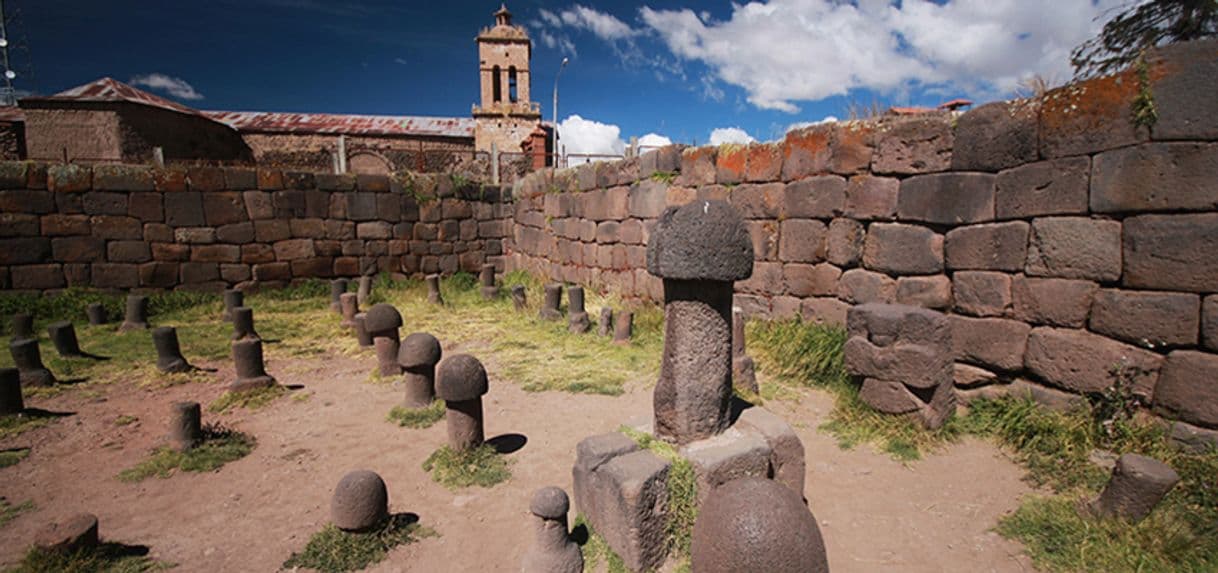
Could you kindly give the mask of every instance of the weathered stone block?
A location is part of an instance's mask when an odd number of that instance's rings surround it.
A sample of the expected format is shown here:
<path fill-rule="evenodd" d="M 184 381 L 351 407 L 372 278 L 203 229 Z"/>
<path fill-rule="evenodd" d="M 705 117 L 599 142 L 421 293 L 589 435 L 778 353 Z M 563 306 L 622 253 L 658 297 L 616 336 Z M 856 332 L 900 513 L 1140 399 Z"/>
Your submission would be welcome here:
<path fill-rule="evenodd" d="M 780 417 L 761 407 L 752 407 L 744 410 L 737 419 L 735 427 L 746 433 L 753 433 L 765 440 L 770 450 L 769 465 L 772 478 L 802 496 L 804 492 L 806 465 L 804 448 L 802 442 L 791 426 Z"/>
<path fill-rule="evenodd" d="M 150 242 L 172 242 L 174 239 L 174 230 L 167 225 L 159 223 L 145 223 L 143 233 L 144 240 Z"/>
<path fill-rule="evenodd" d="M 650 180 L 643 180 L 632 186 L 629 198 L 629 216 L 640 218 L 655 218 L 660 216 L 666 207 L 666 195 L 667 185 L 660 181 Z"/>
<path fill-rule="evenodd" d="M 939 348 L 947 348 L 950 344 L 952 333 L 946 315 L 925 309 L 910 306 L 887 304 L 867 304 L 854 307 L 849 314 L 847 328 L 848 334 L 853 337 L 862 337 L 882 347 L 891 347 L 895 342 Z"/>
<path fill-rule="evenodd" d="M 831 156 L 829 160 L 828 168 L 831 172 L 842 175 L 850 175 L 868 170 L 874 154 L 874 126 L 864 122 L 848 122 L 835 125 L 830 138 Z"/>
<path fill-rule="evenodd" d="M 1027 247 L 1029 232 L 1029 224 L 1021 221 L 976 225 L 956 228 L 948 232 L 945 239 L 946 267 L 951 270 L 994 270 L 1016 272 L 1023 270 L 1027 257 Z"/>
<path fill-rule="evenodd" d="M 825 263 L 815 265 L 791 263 L 783 266 L 783 282 L 787 293 L 798 297 L 817 296 L 835 296 L 838 291 L 838 280 L 843 272 L 838 267 Z"/>
<path fill-rule="evenodd" d="M 1023 99 L 995 102 L 974 108 L 956 119 L 952 160 L 952 169 L 959 171 L 987 171 L 994 172 L 1036 160 L 1038 156 L 1038 120 L 1039 104 L 1033 100 Z"/>
<path fill-rule="evenodd" d="M 716 169 L 715 165 L 717 148 L 709 147 L 686 148 L 681 152 L 680 175 L 677 180 L 680 185 L 693 186 L 711 184 L 715 182 Z M 632 182 L 623 182 L 627 184 Z"/>
<path fill-rule="evenodd" d="M 143 235 L 143 225 L 139 220 L 131 217 L 112 215 L 95 215 L 90 218 L 91 231 L 94 236 L 107 239 L 141 239 Z"/>
<path fill-rule="evenodd" d="M 138 267 L 139 282 L 140 286 L 146 287 L 163 288 L 171 288 L 178 283 L 179 267 L 177 263 L 155 261 L 142 264 Z"/>
<path fill-rule="evenodd" d="M 0 237 L 39 236 L 39 218 L 37 215 L 17 213 L 0 213 Z M 53 215 L 47 215 L 46 217 L 50 217 Z"/>
<path fill-rule="evenodd" d="M 666 513 L 656 510 L 663 507 L 667 500 L 666 484 L 670 463 L 648 451 L 644 450 L 618 455 L 598 466 L 581 483 L 579 471 L 575 475 L 577 491 L 582 491 L 589 507 L 579 506 L 594 529 L 621 558 L 628 569 L 638 571 L 657 568 L 666 557 Z"/>
<path fill-rule="evenodd" d="M 50 164 L 47 169 L 47 187 L 50 191 L 58 193 L 79 192 L 90 190 L 92 183 L 92 170 L 88 165 L 72 164 L 63 164 Z"/>
<path fill-rule="evenodd" d="M 902 414 L 915 412 L 921 410 L 924 404 L 905 385 L 898 381 L 886 380 L 881 380 L 873 378 L 865 378 L 859 391 L 859 398 L 870 407 L 888 414 Z"/>
<path fill-rule="evenodd" d="M 174 230 L 174 240 L 180 243 L 191 244 L 210 244 L 215 242 L 215 229 L 210 227 L 195 227 L 191 228 L 178 228 Z"/>
<path fill-rule="evenodd" d="M 998 376 L 992 372 L 972 365 L 961 363 L 955 363 L 953 371 L 953 384 L 958 388 L 975 388 L 994 384 L 1000 382 Z"/>
<path fill-rule="evenodd" d="M 1200 319 L 1200 296 L 1193 294 L 1102 289 L 1095 295 L 1090 314 L 1089 330 L 1143 347 L 1186 346 L 1196 345 Z"/>
<path fill-rule="evenodd" d="M 944 261 L 943 244 L 944 238 L 927 227 L 893 223 L 874 223 L 868 228 L 862 258 L 863 264 L 866 268 L 891 274 L 933 274 L 942 272 Z"/>
<path fill-rule="evenodd" d="M 857 175 L 850 178 L 845 190 L 845 200 L 844 213 L 848 218 L 870 220 L 874 219 L 885 220 L 890 220 L 894 218 L 897 211 L 899 191 L 901 184 L 899 179 L 888 177 L 879 177 L 868 175 Z"/>
<path fill-rule="evenodd" d="M 1135 394 L 1149 398 L 1153 393 L 1163 358 L 1157 354 L 1085 331 L 1042 327 L 1034 329 L 1029 337 L 1025 362 L 1028 370 L 1052 385 L 1076 392 L 1096 392 L 1105 390 L 1114 384 L 1118 375 L 1129 381 Z"/>
<path fill-rule="evenodd" d="M 191 247 L 185 244 L 181 244 L 164 242 L 153 242 L 151 245 L 151 253 L 154 260 L 159 261 L 175 261 L 179 262 L 189 260 Z"/>
<path fill-rule="evenodd" d="M 97 190 L 109 190 L 129 192 L 142 191 L 152 191 L 154 186 L 151 168 L 143 166 L 112 164 L 100 164 L 93 167 L 92 189 Z"/>
<path fill-rule="evenodd" d="M 886 118 L 882 127 L 884 131 L 876 136 L 874 153 L 870 169 L 876 173 L 913 174 L 945 171 L 951 167 L 953 142 L 953 133 L 951 127 L 951 118 L 946 114 L 929 114 L 921 116 Z"/>
<path fill-rule="evenodd" d="M 215 226 L 240 222 L 247 220 L 247 215 L 241 192 L 209 192 L 202 195 L 205 218 L 208 225 Z"/>
<path fill-rule="evenodd" d="M 1091 161 L 1089 157 L 1084 156 L 1037 162 L 1002 171 L 996 177 L 995 212 L 997 219 L 1023 218 L 1050 215 L 1060 215 L 1087 214 L 1088 207 Z"/>
<path fill-rule="evenodd" d="M 952 315 L 951 322 L 953 347 L 957 360 L 1000 371 L 1016 371 L 1023 368 L 1025 352 L 1027 348 L 1029 333 L 1033 330 L 1030 326 L 1021 322 L 997 318 L 970 318 L 957 315 Z"/>
<path fill-rule="evenodd" d="M 138 266 L 134 264 L 102 263 L 93 263 L 91 270 L 91 280 L 94 286 L 100 288 L 116 288 L 127 289 L 139 286 L 139 279 Z"/>
<path fill-rule="evenodd" d="M 216 229 L 216 236 L 217 240 L 224 243 L 241 244 L 249 243 L 253 241 L 255 237 L 254 226 L 252 222 L 247 221 L 243 222 L 221 226 Z"/>
<path fill-rule="evenodd" d="M 777 217 L 785 186 L 779 183 L 772 183 L 768 184 L 748 184 L 740 185 L 731 191 L 729 195 L 729 201 L 740 213 L 746 219 L 769 219 Z"/>
<path fill-rule="evenodd" d="M 832 175 L 825 175 L 804 178 L 787 184 L 783 191 L 779 206 L 779 216 L 784 219 L 795 218 L 815 218 L 826 219 L 841 215 L 845 207 L 847 182 L 843 177 Z"/>
<path fill-rule="evenodd" d="M 1090 207 L 1093 212 L 1126 212 L 1200 210 L 1212 210 L 1218 203 L 1218 144 L 1182 143 L 1150 143 L 1096 154 L 1092 164 Z"/>
<path fill-rule="evenodd" d="M 896 281 L 886 275 L 862 269 L 850 269 L 840 276 L 838 297 L 845 301 L 856 304 L 877 303 L 889 303 L 894 300 L 896 291 Z"/>
<path fill-rule="evenodd" d="M 956 310 L 965 314 L 984 317 L 1005 315 L 1012 303 L 1011 288 L 1011 276 L 1002 273 L 986 271 L 960 271 L 953 274 L 952 289 Z"/>
<path fill-rule="evenodd" d="M 371 222 L 361 222 L 356 225 L 356 237 L 360 239 L 388 239 L 392 238 L 392 224 L 382 221 L 373 221 Z"/>
<path fill-rule="evenodd" d="M 780 233 L 779 259 L 785 262 L 799 262 L 814 263 L 824 260 L 826 253 L 826 239 L 827 229 L 824 223 L 816 220 L 806 219 L 790 219 L 782 222 Z"/>
<path fill-rule="evenodd" d="M 943 224 L 963 224 L 987 222 L 995 219 L 994 186 L 995 175 L 983 173 L 940 173 L 912 177 L 901 181 L 897 207 L 898 219 Z"/>
<path fill-rule="evenodd" d="M 266 282 L 287 281 L 291 279 L 291 270 L 289 262 L 274 262 L 268 263 L 256 264 L 252 266 L 254 280 L 260 282 Z"/>
<path fill-rule="evenodd" d="M 275 242 L 273 246 L 275 253 L 276 259 L 282 261 L 287 260 L 287 261 L 311 258 L 315 255 L 313 240 L 309 239 L 290 239 Z"/>
<path fill-rule="evenodd" d="M 0 264 L 17 264 L 39 262 L 52 253 L 54 260 L 61 262 L 83 262 L 104 261 L 106 253 L 105 241 L 98 237 L 73 236 L 50 239 L 48 247 L 46 239 L 12 239 L 0 241 L 5 246 L 0 251 Z"/>
<path fill-rule="evenodd" d="M 691 462 L 694 470 L 698 504 L 702 505 L 715 488 L 733 480 L 748 477 L 766 478 L 770 470 L 769 461 L 773 452 L 764 438 L 750 433 L 744 433 L 735 428 L 729 428 L 726 432 L 706 439 L 693 442 L 682 447 L 680 451 L 681 455 Z"/>
<path fill-rule="evenodd" d="M 1154 139 L 1218 139 L 1218 101 L 1205 96 L 1218 90 L 1218 59 L 1214 55 L 1218 43 L 1211 38 L 1189 42 L 1181 42 L 1157 48 L 1149 53 L 1147 60 L 1152 70 L 1150 91 L 1153 95 L 1157 119 L 1152 129 Z"/>
<path fill-rule="evenodd" d="M 151 255 L 149 244 L 143 241 L 110 241 L 107 246 L 107 259 L 111 262 L 116 262 L 139 263 L 151 260 Z"/>
<path fill-rule="evenodd" d="M 0 212 L 10 212 L 30 214 L 44 214 L 56 212 L 56 195 L 46 191 L 34 190 L 6 190 L 0 192 Z"/>
<path fill-rule="evenodd" d="M 146 222 L 153 221 L 162 221 L 164 218 L 162 203 L 162 194 L 157 192 L 136 192 L 129 194 L 129 203 L 128 210 L 126 214 Z"/>
<path fill-rule="evenodd" d="M 197 192 L 178 192 L 176 193 L 166 193 L 163 198 L 165 214 L 165 222 L 171 226 L 180 227 L 190 227 L 203 226 L 205 222 L 202 198 L 202 194 Z"/>
<path fill-rule="evenodd" d="M 1218 355 L 1194 351 L 1178 350 L 1171 353 L 1163 363 L 1161 375 L 1154 392 L 1154 404 L 1156 409 L 1174 418 L 1209 428 L 1218 428 L 1218 383 Z"/>
<path fill-rule="evenodd" d="M 848 311 L 851 305 L 836 298 L 826 297 L 815 297 L 804 299 L 801 304 L 800 313 L 803 321 L 818 324 L 823 324 L 840 327 L 845 325 Z"/>
<path fill-rule="evenodd" d="M 865 232 L 863 224 L 853 219 L 832 219 L 828 227 L 826 240 L 828 261 L 836 265 L 844 267 L 856 266 L 860 262 L 865 241 Z"/>
<path fill-rule="evenodd" d="M 223 191 L 225 188 L 223 169 L 216 167 L 211 167 L 203 166 L 201 167 L 192 167 L 187 169 L 187 183 L 192 191 L 208 192 Z"/>
<path fill-rule="evenodd" d="M 192 248 L 191 253 L 191 260 L 198 262 L 216 262 L 235 263 L 240 261 L 240 247 L 236 245 L 216 244 L 211 245 L 199 245 Z"/>
<path fill-rule="evenodd" d="M 1020 275 L 1012 277 L 1011 290 L 1012 305 L 1010 317 L 1025 322 L 1047 325 L 1080 328 L 1085 325 L 1098 285 L 1093 282 L 1080 280 L 1031 278 Z"/>
<path fill-rule="evenodd" d="M 91 234 L 91 228 L 88 216 L 82 215 L 51 214 L 42 216 L 40 222 L 42 236 L 56 236 L 87 235 Z"/>
<path fill-rule="evenodd" d="M 60 264 L 31 264 L 11 267 L 11 288 L 22 289 L 40 290 L 61 288 L 65 287 L 65 274 Z"/>
<path fill-rule="evenodd" d="M 82 194 L 82 206 L 86 214 L 95 215 L 126 215 L 128 211 L 128 193 L 104 191 L 93 191 Z"/>
<path fill-rule="evenodd" d="M 779 144 L 771 143 L 757 143 L 748 146 L 748 155 L 745 179 L 750 182 L 763 182 L 779 180 L 781 176 L 783 161 L 783 151 Z"/>
<path fill-rule="evenodd" d="M 1123 247 L 1125 270 L 1123 284 L 1129 287 L 1196 292 L 1218 292 L 1218 258 L 1212 255 L 1218 252 L 1218 213 L 1184 215 L 1147 215 L 1125 218 Z"/>
<path fill-rule="evenodd" d="M 159 192 L 185 192 L 187 189 L 187 175 L 184 168 L 176 167 L 158 168 L 153 171 L 153 175 L 154 189 Z"/>
<path fill-rule="evenodd" d="M 1121 277 L 1122 256 L 1120 247 L 1122 230 L 1120 222 L 1079 217 L 1054 217 L 1033 220 L 1029 243 L 1026 273 L 1031 276 L 1083 279 L 1103 281 L 1114 281 Z M 1218 241 L 1218 232 L 1214 236 Z"/>
<path fill-rule="evenodd" d="M 220 278 L 218 263 L 210 262 L 182 262 L 179 266 L 181 281 L 184 284 L 197 284 L 218 281 Z"/>
<path fill-rule="evenodd" d="M 897 287 L 895 299 L 896 303 L 901 304 L 939 310 L 948 309 L 952 303 L 952 285 L 947 276 L 943 275 L 901 277 L 897 278 Z"/>
<path fill-rule="evenodd" d="M 1136 72 L 1130 69 L 1114 75 L 1097 78 L 1051 90 L 1043 97 L 1040 124 L 1040 149 L 1042 157 L 1049 158 L 1087 154 L 1130 145 L 1148 139 L 1147 129 L 1133 124 L 1130 111 L 1140 90 Z"/>
<path fill-rule="evenodd" d="M 831 154 L 830 138 L 833 127 L 829 124 L 821 124 L 790 131 L 785 136 L 782 143 L 783 160 L 782 167 L 782 180 L 790 181 L 826 172 Z"/>
<path fill-rule="evenodd" d="M 1218 351 L 1218 295 L 1212 295 L 1205 298 L 1202 306 L 1201 329 L 1202 344 L 1207 350 Z"/>

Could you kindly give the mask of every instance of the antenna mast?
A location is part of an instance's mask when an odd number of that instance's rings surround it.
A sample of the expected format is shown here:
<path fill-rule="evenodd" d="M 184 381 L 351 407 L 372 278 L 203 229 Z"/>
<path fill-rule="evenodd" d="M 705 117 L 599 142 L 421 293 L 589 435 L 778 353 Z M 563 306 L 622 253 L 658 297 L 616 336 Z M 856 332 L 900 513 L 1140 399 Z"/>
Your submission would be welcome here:
<path fill-rule="evenodd" d="M 17 104 L 12 80 L 16 78 L 16 73 L 11 69 L 9 57 L 9 43 L 7 31 L 7 18 L 4 11 L 4 1 L 0 0 L 0 59 L 2 59 L 4 84 L 0 89 L 0 105 L 7 106 L 13 106 Z"/>

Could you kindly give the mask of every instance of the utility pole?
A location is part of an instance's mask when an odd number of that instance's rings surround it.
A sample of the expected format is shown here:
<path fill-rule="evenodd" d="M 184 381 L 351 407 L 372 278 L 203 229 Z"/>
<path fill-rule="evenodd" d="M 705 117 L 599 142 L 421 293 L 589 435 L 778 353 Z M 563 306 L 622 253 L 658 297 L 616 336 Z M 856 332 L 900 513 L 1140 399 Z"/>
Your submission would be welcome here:
<path fill-rule="evenodd" d="M 12 80 L 16 78 L 16 74 L 11 68 L 9 58 L 9 44 L 7 30 L 7 19 L 5 15 L 3 0 L 0 0 L 0 55 L 2 55 L 4 85 L 0 90 L 0 105 L 9 106 L 16 105 L 16 101 L 15 92 L 13 87 Z"/>
<path fill-rule="evenodd" d="M 554 168 L 560 168 L 560 151 L 559 142 L 558 117 L 558 81 L 562 71 L 568 63 L 569 59 L 565 57 L 561 61 L 559 69 L 556 73 L 554 84 L 552 107 L 553 127 L 554 137 L 553 135 Z"/>

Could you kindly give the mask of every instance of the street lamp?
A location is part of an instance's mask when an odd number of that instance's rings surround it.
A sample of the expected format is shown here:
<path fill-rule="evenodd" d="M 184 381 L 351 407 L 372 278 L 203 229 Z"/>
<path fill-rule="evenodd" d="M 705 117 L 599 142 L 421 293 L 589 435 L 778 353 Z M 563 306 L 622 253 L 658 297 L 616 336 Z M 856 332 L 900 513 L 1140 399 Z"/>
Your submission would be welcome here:
<path fill-rule="evenodd" d="M 553 123 L 554 135 L 553 139 L 554 147 L 554 167 L 559 168 L 560 155 L 558 122 L 557 118 L 558 114 L 558 82 L 560 74 L 569 62 L 568 58 L 564 57 L 561 62 L 559 69 L 555 76 L 553 93 L 552 108 Z"/>

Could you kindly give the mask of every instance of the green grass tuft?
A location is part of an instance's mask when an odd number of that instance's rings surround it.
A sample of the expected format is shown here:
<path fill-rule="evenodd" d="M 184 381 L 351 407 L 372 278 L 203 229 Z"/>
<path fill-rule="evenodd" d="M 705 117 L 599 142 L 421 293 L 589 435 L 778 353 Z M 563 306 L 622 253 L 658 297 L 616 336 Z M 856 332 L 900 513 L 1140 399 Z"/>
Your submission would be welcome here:
<path fill-rule="evenodd" d="M 0 450 L 0 468 L 10 467 L 18 463 L 28 457 L 30 450 L 29 448 L 16 448 L 12 449 Z"/>
<path fill-rule="evenodd" d="M 604 561 L 606 573 L 629 573 L 622 558 L 613 551 L 601 536 L 597 534 L 582 514 L 578 514 L 574 522 L 573 531 L 582 528 L 586 531 L 587 539 L 581 546 L 584 562 L 584 571 L 599 571 L 599 565 Z"/>
<path fill-rule="evenodd" d="M 429 427 L 445 417 L 446 411 L 445 401 L 437 399 L 425 408 L 416 409 L 399 406 L 392 408 L 387 417 L 388 421 L 395 423 L 402 427 L 421 429 Z"/>
<path fill-rule="evenodd" d="M 225 392 L 208 406 L 208 412 L 221 413 L 234 408 L 243 408 L 253 410 L 259 409 L 268 405 L 275 400 L 289 391 L 283 386 L 277 384 L 271 386 L 238 392 L 230 391 Z"/>
<path fill-rule="evenodd" d="M 122 471 L 117 477 L 123 482 L 137 482 L 150 477 L 168 478 L 177 470 L 193 472 L 207 472 L 215 470 L 230 462 L 246 456 L 252 451 L 257 441 L 252 437 L 236 431 L 211 426 L 204 429 L 204 442 L 185 452 L 179 452 L 167 446 L 156 448 L 150 457 L 132 468 Z"/>
<path fill-rule="evenodd" d="M 10 415 L 0 416 L 0 439 L 10 438 L 18 436 L 25 432 L 44 426 L 48 424 L 56 418 L 53 416 L 48 416 L 34 415 L 29 413 L 11 414 Z"/>
<path fill-rule="evenodd" d="M 622 425 L 618 430 L 634 440 L 641 448 L 647 449 L 670 462 L 666 485 L 668 499 L 667 504 L 666 543 L 670 553 L 688 558 L 693 527 L 697 517 L 697 485 L 693 466 L 691 462 L 679 454 L 676 447 L 651 435 Z"/>
<path fill-rule="evenodd" d="M 423 464 L 424 471 L 430 472 L 434 481 L 450 489 L 455 489 L 473 486 L 488 488 L 510 479 L 509 461 L 488 444 L 484 444 L 479 447 L 463 451 L 455 451 L 446 445 L 432 453 Z"/>
<path fill-rule="evenodd" d="M 84 548 L 68 553 L 52 552 L 31 548 L 20 563 L 8 573 L 139 573 L 169 569 L 174 565 L 156 561 L 146 555 L 146 551 L 116 543 L 102 543 L 95 547 Z"/>
<path fill-rule="evenodd" d="M 116 417 L 114 421 L 114 425 L 119 426 L 126 426 L 136 422 L 140 419 L 133 415 L 124 414 Z"/>
<path fill-rule="evenodd" d="M 421 538 L 438 536 L 435 531 L 417 524 L 412 516 L 394 515 L 373 531 L 358 533 L 345 532 L 330 524 L 312 536 L 302 552 L 293 554 L 282 564 L 284 569 L 306 568 L 328 573 L 338 573 L 361 570 L 381 561 L 395 547 L 413 542 Z"/>
<path fill-rule="evenodd" d="M 0 497 L 0 528 L 6 525 L 22 513 L 33 510 L 35 506 L 32 500 L 28 500 L 20 504 L 14 505 L 10 504 L 7 499 Z"/>

